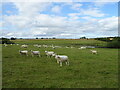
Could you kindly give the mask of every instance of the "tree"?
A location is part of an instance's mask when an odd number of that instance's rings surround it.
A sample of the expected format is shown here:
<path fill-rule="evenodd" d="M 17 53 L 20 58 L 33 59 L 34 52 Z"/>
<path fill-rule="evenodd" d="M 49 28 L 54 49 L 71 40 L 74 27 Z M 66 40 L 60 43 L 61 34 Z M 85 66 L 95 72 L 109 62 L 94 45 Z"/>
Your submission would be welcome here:
<path fill-rule="evenodd" d="M 6 43 L 7 44 L 13 44 L 15 43 L 9 40 L 11 39 L 3 38 L 2 39 L 2 44 Z"/>
<path fill-rule="evenodd" d="M 38 37 L 35 38 L 38 39 Z"/>
<path fill-rule="evenodd" d="M 16 40 L 16 38 L 12 37 L 11 36 L 11 40 Z"/>
<path fill-rule="evenodd" d="M 54 36 L 53 39 L 56 39 Z"/>
<path fill-rule="evenodd" d="M 80 37 L 80 39 L 86 39 L 85 35 L 84 37 Z"/>
<path fill-rule="evenodd" d="M 120 48 L 120 41 L 118 40 L 114 40 L 110 42 L 108 42 L 107 47 L 112 48 Z"/>

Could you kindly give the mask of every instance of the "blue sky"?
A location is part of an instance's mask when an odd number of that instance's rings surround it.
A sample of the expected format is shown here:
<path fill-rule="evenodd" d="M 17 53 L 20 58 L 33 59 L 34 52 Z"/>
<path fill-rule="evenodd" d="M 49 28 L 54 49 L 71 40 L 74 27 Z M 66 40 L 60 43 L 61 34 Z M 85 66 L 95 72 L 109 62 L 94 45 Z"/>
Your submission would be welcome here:
<path fill-rule="evenodd" d="M 118 27 L 117 29 L 118 23 L 118 3 L 116 2 L 102 2 L 104 3 L 98 2 L 48 2 L 50 3 L 46 2 L 42 3 L 41 2 L 37 3 L 29 2 L 30 3 L 24 2 L 6 2 L 2 3 L 2 21 L 0 18 L 0 23 L 2 24 L 0 27 L 0 31 L 2 31 L 2 34 L 0 34 L 1 37 L 14 37 L 18 38 L 23 37 L 23 38 L 46 37 L 66 38 L 78 38 L 84 36 L 91 38 L 94 37 L 100 37 L 117 36 L 118 34 Z"/>

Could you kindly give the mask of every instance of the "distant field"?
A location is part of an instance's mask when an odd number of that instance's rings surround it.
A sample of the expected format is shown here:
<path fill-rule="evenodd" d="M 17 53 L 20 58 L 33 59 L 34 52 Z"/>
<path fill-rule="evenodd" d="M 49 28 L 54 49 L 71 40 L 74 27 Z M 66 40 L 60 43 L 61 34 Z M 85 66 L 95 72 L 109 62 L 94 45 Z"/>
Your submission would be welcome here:
<path fill-rule="evenodd" d="M 67 46 L 71 46 L 80 47 L 80 45 L 86 45 L 99 46 L 106 46 L 107 43 L 102 41 L 94 40 L 90 39 L 88 40 L 74 39 L 44 39 L 46 40 L 42 39 L 34 39 L 30 40 L 22 39 L 24 40 L 19 39 L 17 40 L 13 40 L 13 42 L 23 44 L 43 44 L 52 45 L 50 44 L 56 45 Z"/>
<path fill-rule="evenodd" d="M 98 51 L 97 55 L 89 53 L 91 49 L 80 50 L 77 48 L 83 45 L 103 45 L 103 46 L 107 43 L 103 42 L 94 40 L 15 40 L 14 42 L 22 44 L 27 43 L 25 44 L 29 44 L 29 48 L 25 49 L 20 48 L 20 45 L 8 45 L 8 47 L 3 47 L 2 50 L 3 55 L 2 58 L 2 72 L 3 76 L 2 81 L 2 87 L 5 88 L 118 88 L 118 49 L 97 48 L 94 49 Z M 61 67 L 57 64 L 55 59 L 53 58 L 55 57 L 46 57 L 44 51 L 46 50 L 50 50 L 55 52 L 58 54 L 63 54 L 68 56 L 70 60 L 70 66 L 65 65 L 64 63 L 62 67 Z M 30 52 L 28 57 L 23 55 L 23 56 L 19 55 L 19 50 L 39 50 L 41 53 L 42 57 L 31 57 Z M 52 49 L 51 47 L 47 48 L 42 47 L 40 48 L 34 47 L 33 44 L 43 44 L 52 45 L 50 44 L 62 46 L 62 48 L 60 48 Z M 76 48 L 65 48 L 65 46 L 73 46 Z"/>

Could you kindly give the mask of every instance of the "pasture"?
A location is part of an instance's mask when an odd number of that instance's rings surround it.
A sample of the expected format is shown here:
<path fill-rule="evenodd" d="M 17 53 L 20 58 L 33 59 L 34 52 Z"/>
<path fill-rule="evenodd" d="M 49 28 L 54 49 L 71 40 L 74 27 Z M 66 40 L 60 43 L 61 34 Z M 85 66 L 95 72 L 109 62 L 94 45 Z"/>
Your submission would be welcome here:
<path fill-rule="evenodd" d="M 2 46 L 2 87 L 5 88 L 118 88 L 118 49 L 102 48 L 93 48 L 98 51 L 98 54 L 91 54 L 90 49 L 87 49 L 81 50 L 77 48 L 81 46 L 79 45 L 99 45 L 103 46 L 107 44 L 106 43 L 101 41 L 93 40 L 42 40 L 14 40 L 15 43 L 24 44 L 28 44 L 28 48 L 23 48 L 19 47 L 22 45 L 9 45 L 6 47 Z M 56 52 L 58 54 L 62 55 L 66 55 L 69 57 L 70 61 L 70 65 L 68 67 L 64 62 L 62 67 L 60 67 L 56 62 L 55 58 L 53 57 L 46 57 L 44 50 L 52 51 Z M 41 57 L 36 56 L 32 57 L 29 52 L 28 56 L 19 54 L 19 50 L 39 50 L 41 53 Z M 32 46 L 35 44 L 39 44 L 44 45 L 42 44 L 52 45 L 50 44 L 62 46 L 61 48 L 57 48 L 53 49 L 50 47 L 46 48 L 42 47 L 40 48 Z M 73 46 L 76 48 L 65 48 L 65 46 Z"/>

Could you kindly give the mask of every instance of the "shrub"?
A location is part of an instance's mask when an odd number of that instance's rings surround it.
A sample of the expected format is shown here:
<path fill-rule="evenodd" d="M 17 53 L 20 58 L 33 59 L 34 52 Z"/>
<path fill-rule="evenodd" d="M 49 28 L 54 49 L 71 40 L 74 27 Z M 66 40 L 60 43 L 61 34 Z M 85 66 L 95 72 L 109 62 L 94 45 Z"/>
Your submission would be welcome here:
<path fill-rule="evenodd" d="M 107 47 L 112 48 L 120 48 L 120 41 L 118 40 L 113 40 L 112 42 L 108 42 Z"/>
<path fill-rule="evenodd" d="M 13 44 L 15 43 L 6 38 L 2 38 L 2 44 L 6 43 L 7 44 Z"/>

